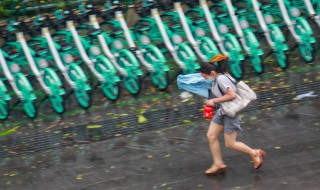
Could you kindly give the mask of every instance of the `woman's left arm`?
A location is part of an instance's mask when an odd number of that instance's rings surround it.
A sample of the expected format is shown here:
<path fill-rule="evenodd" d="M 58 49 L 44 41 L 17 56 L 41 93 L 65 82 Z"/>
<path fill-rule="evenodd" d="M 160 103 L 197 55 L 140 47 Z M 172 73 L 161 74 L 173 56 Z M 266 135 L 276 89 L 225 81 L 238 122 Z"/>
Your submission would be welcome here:
<path fill-rule="evenodd" d="M 230 101 L 234 99 L 235 97 L 236 99 L 236 94 L 232 88 L 230 87 L 228 87 L 226 92 L 222 97 L 211 99 L 207 101 L 207 104 L 213 106 L 217 103 L 220 103 Z"/>

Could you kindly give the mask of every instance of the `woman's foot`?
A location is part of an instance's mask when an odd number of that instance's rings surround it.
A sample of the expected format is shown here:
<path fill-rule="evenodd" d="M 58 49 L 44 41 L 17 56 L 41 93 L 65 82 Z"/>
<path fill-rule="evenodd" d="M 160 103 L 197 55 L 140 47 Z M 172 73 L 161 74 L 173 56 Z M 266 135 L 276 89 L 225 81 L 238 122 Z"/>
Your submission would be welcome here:
<path fill-rule="evenodd" d="M 253 150 L 255 151 L 255 153 L 252 157 L 252 159 L 254 163 L 254 167 L 255 169 L 259 169 L 262 166 L 263 162 L 263 158 L 266 154 L 266 152 L 262 150 L 258 149 Z"/>
<path fill-rule="evenodd" d="M 212 176 L 216 175 L 220 173 L 224 174 L 226 171 L 227 166 L 223 164 L 224 165 L 213 165 L 208 169 L 205 171 L 205 174 L 208 176 Z"/>

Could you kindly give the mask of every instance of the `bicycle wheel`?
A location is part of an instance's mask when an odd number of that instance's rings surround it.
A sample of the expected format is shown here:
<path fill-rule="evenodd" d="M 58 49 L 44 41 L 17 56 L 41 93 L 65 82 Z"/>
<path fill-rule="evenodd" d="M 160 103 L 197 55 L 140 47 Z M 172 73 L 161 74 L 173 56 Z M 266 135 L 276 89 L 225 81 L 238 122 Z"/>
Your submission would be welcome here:
<path fill-rule="evenodd" d="M 314 61 L 315 55 L 315 49 L 314 49 L 312 44 L 310 43 L 301 43 L 303 44 L 299 44 L 299 49 L 302 56 L 304 60 L 308 63 L 310 63 Z"/>
<path fill-rule="evenodd" d="M 126 88 L 129 92 L 129 93 L 133 95 L 137 95 L 140 92 L 141 88 L 141 81 L 139 77 L 125 77 L 123 80 L 124 84 Z"/>
<path fill-rule="evenodd" d="M 62 97 L 59 95 L 51 95 L 53 96 L 49 96 L 49 100 L 50 100 L 54 110 L 58 113 L 60 114 L 64 112 L 65 110 L 64 102 Z"/>
<path fill-rule="evenodd" d="M 84 86 L 85 86 L 85 81 L 83 81 L 79 72 L 79 69 L 73 68 L 70 67 L 69 73 L 70 79 L 76 83 L 76 88 L 74 91 L 75 96 L 78 102 L 81 107 L 86 108 L 90 107 L 91 103 L 90 98 Z M 81 71 L 83 72 L 82 69 Z"/>
<path fill-rule="evenodd" d="M 120 95 L 120 91 L 119 84 L 117 83 L 103 82 L 105 83 L 101 83 L 101 85 L 100 85 L 103 92 L 107 97 L 109 99 L 113 101 L 117 100 L 118 99 Z"/>
<path fill-rule="evenodd" d="M 240 52 L 236 50 L 232 43 L 233 42 L 225 41 L 224 44 L 225 47 L 227 52 L 229 52 L 230 56 L 229 63 L 229 67 L 233 76 L 238 79 L 242 78 L 243 74 L 243 69 L 241 61 L 238 58 L 240 54 Z"/>
<path fill-rule="evenodd" d="M 44 74 L 43 76 L 45 84 L 49 87 L 52 93 L 53 94 L 49 96 L 49 99 L 52 105 L 54 110 L 58 113 L 63 113 L 65 110 L 63 97 L 62 99 L 62 93 L 60 93 L 62 84 L 61 80 L 58 77 L 56 73 L 52 70 L 48 68 L 44 70 Z M 64 93 L 64 90 L 63 91 Z"/>
<path fill-rule="evenodd" d="M 262 62 L 261 55 L 262 50 L 258 49 L 258 43 L 259 43 L 256 37 L 252 31 L 249 30 L 245 32 L 245 39 L 247 44 L 250 49 L 251 53 L 250 58 L 253 68 L 257 74 L 259 74 L 263 73 L 264 69 Z"/>
<path fill-rule="evenodd" d="M 91 104 L 90 98 L 87 92 L 82 88 L 78 88 L 74 90 L 74 93 L 77 100 L 80 106 L 84 108 L 88 108 L 92 105 Z"/>
<path fill-rule="evenodd" d="M 28 80 L 22 73 L 18 73 L 20 74 L 17 74 L 17 87 L 22 94 L 24 98 L 23 102 L 22 100 L 23 106 L 23 107 L 27 115 L 31 118 L 35 118 L 37 115 L 37 111 L 35 107 L 34 102 L 33 100 L 37 98 L 32 93 L 33 89 Z"/>
<path fill-rule="evenodd" d="M 167 88 L 168 84 L 168 72 L 166 71 L 164 72 L 154 72 L 150 74 L 150 76 L 154 84 L 161 90 L 165 90 Z"/>
<path fill-rule="evenodd" d="M 35 118 L 37 115 L 37 111 L 34 104 L 34 101 L 30 100 L 24 100 L 23 103 L 23 107 L 27 115 L 31 118 Z"/>
<path fill-rule="evenodd" d="M 106 82 L 101 83 L 100 86 L 103 92 L 106 96 L 109 99 L 113 101 L 117 100 L 119 98 L 120 94 L 120 90 L 118 82 L 115 81 L 113 76 L 111 72 L 108 72 L 108 70 L 103 63 L 100 62 L 95 64 L 96 71 L 103 75 L 106 80 Z M 115 73 L 114 74 L 115 76 Z"/>
<path fill-rule="evenodd" d="M 8 102 L 4 100 L 0 100 L 0 119 L 3 120 L 7 118 L 9 114 L 9 107 Z"/>
<path fill-rule="evenodd" d="M 311 30 L 311 29 L 309 25 L 305 20 L 300 19 L 298 24 L 295 24 L 295 27 L 294 27 L 297 34 L 298 35 L 299 35 L 302 41 L 303 42 L 299 44 L 299 49 L 302 56 L 304 60 L 308 63 L 310 63 L 314 61 L 315 54 L 315 50 L 312 44 L 311 42 L 310 44 L 311 35 L 306 31 Z"/>
<path fill-rule="evenodd" d="M 275 48 L 274 51 L 277 62 L 280 67 L 280 68 L 284 69 L 288 68 L 289 64 L 285 51 L 289 49 L 287 45 L 288 44 L 284 44 L 285 40 L 285 38 L 282 33 L 280 29 L 277 25 L 271 24 L 270 27 L 270 36 Z"/>
<path fill-rule="evenodd" d="M 277 60 L 278 64 L 282 69 L 286 69 L 289 65 L 288 59 L 287 58 L 285 54 L 285 51 L 281 50 L 276 50 L 275 52 L 275 56 Z"/>
<path fill-rule="evenodd" d="M 156 51 L 152 51 L 155 49 L 149 49 L 144 55 L 147 62 L 148 62 L 154 67 L 155 71 L 150 73 L 150 76 L 154 85 L 161 90 L 163 90 L 167 88 L 168 84 L 168 75 L 169 67 L 164 64 L 164 57 L 161 57 L 160 50 Z M 159 55 L 160 53 L 160 57 Z"/>
<path fill-rule="evenodd" d="M 240 61 L 238 60 L 234 60 L 230 59 L 229 62 L 229 66 L 232 74 L 235 78 L 240 79 L 243 77 L 243 69 L 241 65 L 242 65 Z"/>
<path fill-rule="evenodd" d="M 177 52 L 179 59 L 184 63 L 187 68 L 184 72 L 184 74 L 189 74 L 197 72 L 197 69 L 201 68 L 199 63 L 196 63 L 196 56 L 194 52 L 192 51 L 191 47 L 185 44 L 181 44 L 178 49 Z"/>

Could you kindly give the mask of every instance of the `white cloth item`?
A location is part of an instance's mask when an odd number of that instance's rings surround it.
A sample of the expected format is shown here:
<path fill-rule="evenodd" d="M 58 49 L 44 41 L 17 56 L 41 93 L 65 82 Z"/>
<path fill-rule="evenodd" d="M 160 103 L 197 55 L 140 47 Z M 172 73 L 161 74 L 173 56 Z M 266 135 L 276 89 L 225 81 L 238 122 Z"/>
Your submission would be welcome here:
<path fill-rule="evenodd" d="M 316 97 L 319 95 L 315 95 L 314 92 L 315 91 L 310 91 L 310 92 L 302 94 L 296 96 L 296 98 L 301 99 L 308 97 Z"/>
<path fill-rule="evenodd" d="M 183 92 L 179 95 L 181 99 L 188 99 L 193 97 L 193 95 L 191 93 L 187 92 Z"/>

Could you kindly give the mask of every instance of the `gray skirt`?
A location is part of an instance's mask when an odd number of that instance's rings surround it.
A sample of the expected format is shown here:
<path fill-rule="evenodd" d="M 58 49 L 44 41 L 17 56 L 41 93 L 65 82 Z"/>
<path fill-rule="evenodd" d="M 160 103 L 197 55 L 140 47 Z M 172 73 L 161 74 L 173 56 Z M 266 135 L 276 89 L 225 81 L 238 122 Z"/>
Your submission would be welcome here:
<path fill-rule="evenodd" d="M 224 115 L 223 110 L 220 108 L 216 113 L 212 119 L 211 121 L 216 124 L 224 126 L 224 133 L 230 134 L 235 132 L 242 131 L 244 131 L 243 130 L 240 125 L 241 119 L 239 114 L 232 118 L 226 115 Z"/>

